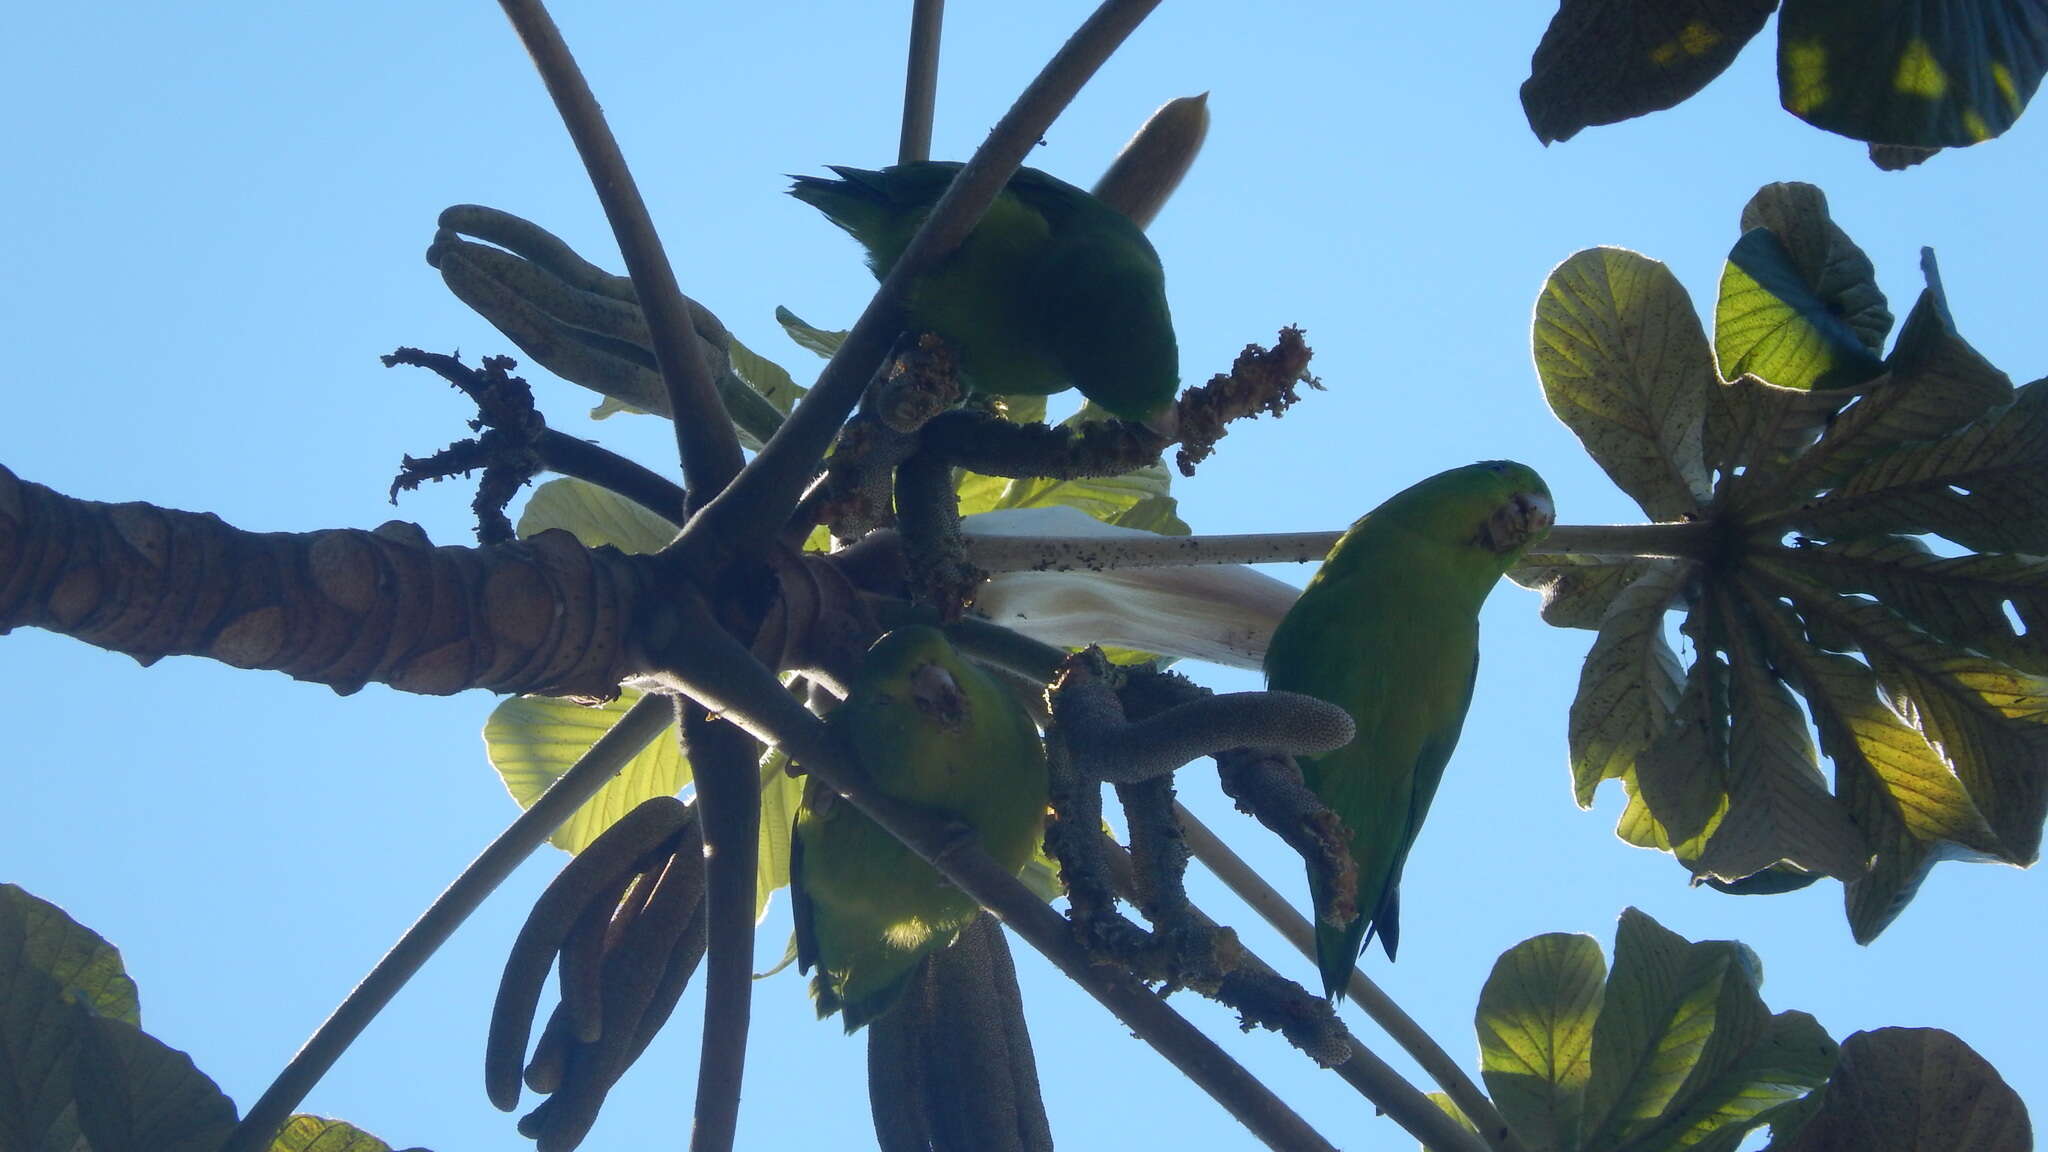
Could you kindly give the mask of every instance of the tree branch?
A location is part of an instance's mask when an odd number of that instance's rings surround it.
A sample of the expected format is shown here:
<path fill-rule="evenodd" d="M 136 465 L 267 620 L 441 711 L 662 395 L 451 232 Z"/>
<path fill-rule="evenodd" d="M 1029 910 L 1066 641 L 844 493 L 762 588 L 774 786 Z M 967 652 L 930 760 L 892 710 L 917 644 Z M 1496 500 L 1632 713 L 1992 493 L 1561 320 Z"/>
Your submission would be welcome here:
<path fill-rule="evenodd" d="M 242 1118 L 221 1152 L 262 1152 L 299 1103 L 375 1016 L 496 887 L 564 822 L 666 728 L 673 717 L 669 701 L 652 695 L 640 699 L 462 872 L 326 1019 Z"/>
<path fill-rule="evenodd" d="M 373 530 L 249 533 L 213 516 L 138 503 L 108 504 L 79 500 L 21 480 L 0 466 L 0 630 L 24 625 L 44 628 L 151 663 L 167 654 L 197 655 L 244 668 L 268 668 L 348 694 L 373 681 L 416 694 L 443 695 L 478 686 L 495 691 L 609 697 L 636 668 L 629 645 L 636 618 L 656 606 L 654 559 L 585 548 L 568 532 L 548 531 L 514 543 L 472 548 L 434 547 L 417 525 L 394 521 Z"/>
<path fill-rule="evenodd" d="M 963 240 L 1057 116 L 1159 0 L 1105 0 L 1029 86 L 955 178 L 913 238 L 818 379 L 771 440 L 724 491 L 719 491 L 684 530 L 678 544 L 692 567 L 713 571 L 724 553 L 758 547 L 782 528 L 830 443 L 902 326 L 902 301 L 911 282 L 926 273 Z"/>
<path fill-rule="evenodd" d="M 914 0 L 909 42 L 904 104 L 898 159 L 899 164 L 929 160 L 934 121 L 944 0 Z"/>
<path fill-rule="evenodd" d="M 1321 561 L 1343 533 L 1339 531 L 1135 538 L 1092 536 L 967 536 L 964 547 L 966 561 L 990 573 L 1017 571 L 1107 571 L 1112 569 Z M 1713 524 L 1704 522 L 1621 525 L 1557 525 L 1538 545 L 1534 555 L 1571 554 L 1606 556 L 1704 558 L 1713 546 Z"/>
<path fill-rule="evenodd" d="M 1181 1016 L 1128 975 L 1095 968 L 1072 937 L 1068 923 L 972 843 L 962 843 L 947 826 L 877 793 L 849 751 L 731 636 L 718 632 L 683 645 L 656 645 L 680 680 L 680 690 L 784 751 L 938 869 L 946 878 L 1002 919 L 1271 1147 L 1313 1150 L 1333 1147 L 1266 1087 Z M 710 617 L 708 606 L 684 599 L 685 617 L 674 622 L 675 630 L 697 637 Z"/>
<path fill-rule="evenodd" d="M 671 481 L 634 461 L 593 443 L 550 428 L 542 431 L 534 446 L 544 466 L 554 472 L 586 481 L 614 492 L 675 523 L 685 518 L 687 499 L 685 490 Z"/>
<path fill-rule="evenodd" d="M 1418 1064 L 1477 1126 L 1493 1152 L 1524 1152 L 1521 1145 L 1491 1102 L 1456 1062 L 1415 1021 L 1355 966 L 1347 990 L 1348 996 Z M 1191 853 L 1308 959 L 1316 957 L 1313 927 L 1293 906 L 1184 806 L 1175 808 Z M 1369 1090 L 1366 1094 L 1386 1108 L 1380 1097 Z M 1386 1065 L 1374 1058 L 1373 1063 L 1384 1069 Z M 1366 1083 L 1354 1081 L 1364 1092 Z"/>
<path fill-rule="evenodd" d="M 687 697 L 676 700 L 687 759 L 696 783 L 705 856 L 708 945 L 699 1076 L 690 1146 L 693 1152 L 724 1152 L 732 1148 L 738 1117 L 749 1027 L 760 809 L 758 745 L 738 728 L 710 717 Z"/>
<path fill-rule="evenodd" d="M 1289 997 L 1271 995 L 1284 990 L 1304 1001 L 1302 1014 L 1292 1023 L 1261 1018 L 1256 1023 L 1282 1032 L 1299 1050 L 1331 1069 L 1433 1152 L 1486 1152 L 1483 1144 L 1371 1052 L 1336 1018 L 1327 1001 L 1307 993 L 1295 982 L 1284 979 L 1256 953 L 1237 941 L 1236 967 L 1214 997 L 1244 1014 L 1254 998 L 1272 1001 Z M 1139 887 L 1132 852 L 1125 851 L 1102 833 L 1097 834 L 1109 850 L 1108 861 L 1118 887 L 1134 898 Z M 1189 904 L 1186 913 L 1194 925 L 1217 930 L 1217 922 L 1197 906 Z M 1182 829 L 1202 827 L 1181 805 L 1173 805 Z M 1331 1064 L 1323 1055 L 1333 1049 L 1349 1051 L 1343 1059 Z"/>
<path fill-rule="evenodd" d="M 584 163 L 619 246 L 649 328 L 655 357 L 667 390 L 687 487 L 704 499 L 721 490 L 742 467 L 741 449 L 693 332 L 688 308 L 642 197 L 595 98 L 541 0 L 499 0 L 532 58 Z"/>

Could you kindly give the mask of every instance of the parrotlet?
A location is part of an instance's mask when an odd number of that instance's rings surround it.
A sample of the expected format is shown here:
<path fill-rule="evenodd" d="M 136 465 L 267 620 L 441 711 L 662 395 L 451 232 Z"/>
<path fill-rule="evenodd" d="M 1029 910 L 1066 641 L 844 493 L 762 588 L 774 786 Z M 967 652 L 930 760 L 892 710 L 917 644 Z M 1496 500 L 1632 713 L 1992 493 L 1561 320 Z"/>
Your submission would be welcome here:
<path fill-rule="evenodd" d="M 1325 919 L 1330 894 L 1311 869 L 1318 960 L 1327 996 L 1338 997 L 1366 944 L 1376 934 L 1391 961 L 1399 943 L 1399 886 L 1404 866 L 1461 733 L 1478 669 L 1478 611 L 1497 581 L 1554 522 L 1550 491 L 1533 469 L 1510 461 L 1487 461 L 1440 473 L 1401 491 L 1355 522 L 1339 540 L 1273 635 L 1264 663 L 1270 688 L 1310 694 L 1349 711 L 1357 725 L 1354 741 L 1333 753 L 1299 759 L 1308 785 L 1343 822 L 1358 876 L 1356 916 L 1339 925 Z"/>
<path fill-rule="evenodd" d="M 964 384 L 972 391 L 1000 395 L 1045 395 L 1074 387 L 1111 414 L 1172 435 L 1179 378 L 1177 345 L 1157 253 L 1133 220 L 1081 189 L 1030 167 L 1019 170 L 964 242 L 934 269 L 911 284 L 906 304 L 911 328 L 940 336 L 959 356 Z M 868 266 L 884 278 L 962 165 L 952 162 L 918 162 L 874 171 L 834 166 L 839 180 L 796 175 L 790 194 L 817 208 L 866 248 Z"/>
<path fill-rule="evenodd" d="M 996 679 L 959 655 L 937 628 L 911 627 L 890 632 L 871 647 L 845 701 L 827 722 L 844 732 L 879 792 L 971 827 L 984 851 L 1013 872 L 1021 871 L 1041 843 L 1048 800 L 1047 765 L 1042 741 L 1032 719 Z M 829 789 L 813 781 L 796 815 L 791 847 L 791 888 L 799 970 L 812 971 L 811 992 L 820 1019 L 837 1011 L 850 1034 L 890 1009 L 927 953 L 946 947 L 978 913 L 978 905 L 898 840 Z"/>

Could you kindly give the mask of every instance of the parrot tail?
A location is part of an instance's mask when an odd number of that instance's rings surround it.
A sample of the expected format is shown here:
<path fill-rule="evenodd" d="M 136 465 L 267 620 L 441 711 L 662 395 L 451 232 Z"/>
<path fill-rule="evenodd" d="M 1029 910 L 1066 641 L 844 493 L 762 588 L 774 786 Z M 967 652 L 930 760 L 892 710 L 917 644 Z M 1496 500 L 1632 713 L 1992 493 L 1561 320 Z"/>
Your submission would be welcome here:
<path fill-rule="evenodd" d="M 907 240 L 906 224 L 913 231 L 922 214 L 918 205 L 906 205 L 893 191 L 883 173 L 847 167 L 832 167 L 840 179 L 795 175 L 789 195 L 817 209 L 868 249 L 871 267 L 879 277 L 884 274 Z"/>
<path fill-rule="evenodd" d="M 1365 918 L 1358 917 L 1345 927 L 1337 927 L 1319 921 L 1315 926 L 1318 965 L 1321 973 L 1326 996 L 1333 1002 L 1342 998 L 1357 960 L 1363 950 L 1367 925 Z"/>
<path fill-rule="evenodd" d="M 844 998 L 832 989 L 825 974 L 821 971 L 811 978 L 811 991 L 817 1016 L 824 1019 L 838 1012 L 846 1034 L 851 1035 L 890 1010 L 903 995 L 915 974 L 920 970 L 923 957 L 919 957 L 909 967 L 896 974 L 880 987 L 867 990 L 850 998 Z"/>

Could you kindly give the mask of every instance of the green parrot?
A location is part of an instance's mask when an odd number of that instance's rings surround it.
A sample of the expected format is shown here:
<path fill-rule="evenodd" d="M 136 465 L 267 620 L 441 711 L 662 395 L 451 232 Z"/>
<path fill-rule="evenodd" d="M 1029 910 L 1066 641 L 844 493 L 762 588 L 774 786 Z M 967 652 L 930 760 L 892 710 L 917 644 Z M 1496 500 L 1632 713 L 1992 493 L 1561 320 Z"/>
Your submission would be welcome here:
<path fill-rule="evenodd" d="M 1397 951 L 1400 875 L 1461 732 L 1477 675 L 1479 610 L 1492 587 L 1528 546 L 1548 532 L 1555 514 L 1547 487 L 1534 471 L 1518 462 L 1487 461 L 1437 474 L 1393 496 L 1349 527 L 1276 629 L 1263 662 L 1270 688 L 1312 695 L 1348 710 L 1357 724 L 1354 741 L 1333 753 L 1299 759 L 1307 784 L 1343 822 L 1358 873 L 1357 916 L 1344 926 L 1322 920 L 1329 895 L 1311 872 L 1318 960 L 1327 996 L 1338 998 L 1369 938 L 1376 933 L 1390 961 Z"/>
<path fill-rule="evenodd" d="M 1032 719 L 993 677 L 963 659 L 934 627 L 911 627 L 890 632 L 872 646 L 844 704 L 831 715 L 882 793 L 972 826 L 984 851 L 1013 872 L 1021 871 L 1041 843 L 1048 800 L 1047 767 L 1043 745 Z M 900 842 L 828 788 L 812 782 L 796 815 L 791 846 L 790 879 L 799 969 L 813 974 L 811 990 L 820 1019 L 838 1011 L 850 1034 L 890 1009 L 927 953 L 945 947 L 978 913 L 978 906 Z"/>
<path fill-rule="evenodd" d="M 1020 169 L 960 247 L 910 287 L 907 303 L 909 326 L 942 337 L 959 356 L 965 385 L 972 391 L 997 395 L 1054 393 L 1072 386 L 1113 415 L 1173 434 L 1179 355 L 1157 254 L 1135 222 L 1088 193 L 1033 168 Z M 790 194 L 818 209 L 862 244 L 877 278 L 885 276 L 962 165 L 951 162 L 919 162 L 873 171 L 834 166 L 840 180 L 796 175 Z"/>

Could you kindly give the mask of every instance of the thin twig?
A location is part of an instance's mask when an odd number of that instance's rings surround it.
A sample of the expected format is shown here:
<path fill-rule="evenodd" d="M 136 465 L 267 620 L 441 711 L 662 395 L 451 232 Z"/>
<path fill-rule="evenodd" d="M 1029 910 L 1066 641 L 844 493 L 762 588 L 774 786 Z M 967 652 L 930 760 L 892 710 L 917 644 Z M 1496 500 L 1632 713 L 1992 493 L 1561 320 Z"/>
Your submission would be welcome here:
<path fill-rule="evenodd" d="M 727 1152 L 734 1144 L 750 1019 L 759 822 L 759 748 L 737 727 L 709 717 L 688 699 L 677 698 L 685 749 L 696 783 L 704 839 L 708 944 L 705 981 L 705 1003 L 698 1085 L 691 1139 L 691 1152 Z"/>
<path fill-rule="evenodd" d="M 742 467 L 741 449 L 694 333 L 688 308 L 642 197 L 598 103 L 541 0 L 499 0 L 529 52 L 587 170 L 618 244 L 652 337 L 653 351 L 666 388 L 687 487 L 704 499 L 721 490 Z"/>
<path fill-rule="evenodd" d="M 992 573 L 1015 571 L 1103 571 L 1128 568 L 1177 567 L 1213 564 L 1279 563 L 1319 561 L 1325 557 L 1341 533 L 1319 532 L 1195 536 L 966 536 L 964 552 L 969 563 Z"/>
<path fill-rule="evenodd" d="M 1113 569 L 1321 561 L 1333 547 L 1341 531 L 1161 537 L 1056 536 L 966 536 L 964 547 L 965 560 L 990 573 L 1017 571 L 1105 571 Z M 1704 522 L 1621 525 L 1559 525 L 1537 544 L 1532 553 L 1625 557 L 1703 557 L 1712 544 L 1711 524 Z"/>
<path fill-rule="evenodd" d="M 1313 1025 L 1300 1035 L 1288 1034 L 1288 1039 L 1314 1060 L 1321 1045 L 1342 1044 L 1350 1054 L 1339 1063 L 1325 1064 L 1433 1152 L 1488 1152 L 1486 1146 L 1371 1052 L 1332 1015 L 1327 1018 L 1327 1026 Z M 1320 1012 L 1327 1009 L 1327 1001 L 1306 994 L 1296 982 L 1287 981 L 1256 953 L 1237 940 L 1238 970 L 1264 984 L 1285 986 L 1303 994 Z M 1099 833 L 1107 848 L 1110 868 L 1120 889 L 1135 898 L 1137 878 L 1131 853 Z M 1196 905 L 1187 905 L 1189 921 L 1204 928 L 1217 929 L 1217 922 Z M 1194 820 L 1178 803 L 1174 807 L 1184 831 Z"/>
<path fill-rule="evenodd" d="M 1620 558 L 1650 557 L 1708 560 L 1719 545 L 1719 524 L 1710 520 L 1684 522 L 1611 525 L 1558 525 L 1531 548 L 1530 555 L 1558 553 Z"/>
<path fill-rule="evenodd" d="M 1356 967 L 1347 986 L 1347 995 L 1423 1069 L 1476 1125 L 1494 1152 L 1524 1152 L 1523 1147 L 1490 1101 L 1460 1066 L 1401 1008 Z M 1185 837 L 1192 854 L 1311 961 L 1316 956 L 1313 930 L 1307 919 L 1185 807 L 1176 806 Z"/>
<path fill-rule="evenodd" d="M 1095 968 L 1073 938 L 1068 923 L 973 843 L 962 843 L 948 825 L 878 793 L 844 746 L 735 640 L 714 625 L 707 606 L 684 595 L 677 602 L 687 615 L 675 622 L 675 635 L 689 637 L 687 644 L 657 645 L 660 663 L 677 669 L 680 690 L 789 754 L 811 774 L 834 788 L 1032 944 L 1268 1145 L 1293 1151 L 1333 1147 L 1219 1046 L 1127 974 Z"/>
<path fill-rule="evenodd" d="M 760 453 L 688 525 L 678 543 L 690 565 L 709 571 L 725 556 L 763 544 L 784 525 L 830 443 L 902 326 L 902 301 L 911 282 L 926 273 L 963 240 L 1052 123 L 1090 77 L 1160 0 L 1105 0 L 1018 99 L 955 178 L 892 269 L 815 384 Z"/>
<path fill-rule="evenodd" d="M 513 870 L 672 722 L 670 703 L 650 695 L 638 701 L 528 809 L 510 824 L 454 881 L 326 1019 L 248 1111 L 224 1145 L 221 1152 L 256 1152 L 267 1147 L 298 1104 L 370 1022 L 452 933 Z"/>
<path fill-rule="evenodd" d="M 914 0 L 909 42 L 904 104 L 898 163 L 909 163 L 928 160 L 934 124 L 938 68 L 944 0 Z"/>
<path fill-rule="evenodd" d="M 595 444 L 550 428 L 543 430 L 533 447 L 545 467 L 552 471 L 592 483 L 625 497 L 673 523 L 678 523 L 684 518 L 687 498 L 684 488 L 634 461 Z"/>

